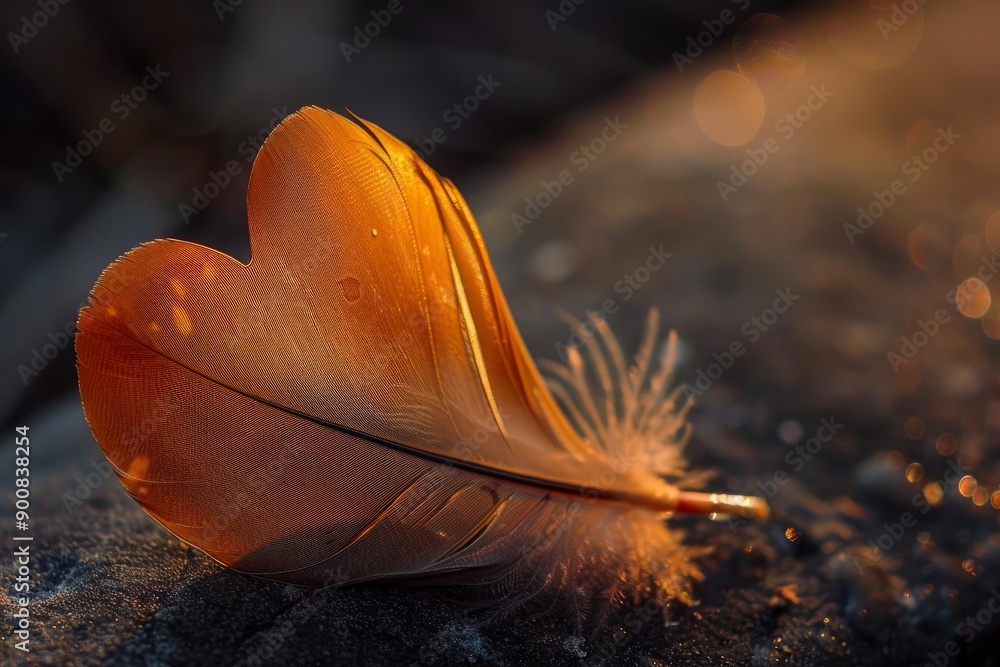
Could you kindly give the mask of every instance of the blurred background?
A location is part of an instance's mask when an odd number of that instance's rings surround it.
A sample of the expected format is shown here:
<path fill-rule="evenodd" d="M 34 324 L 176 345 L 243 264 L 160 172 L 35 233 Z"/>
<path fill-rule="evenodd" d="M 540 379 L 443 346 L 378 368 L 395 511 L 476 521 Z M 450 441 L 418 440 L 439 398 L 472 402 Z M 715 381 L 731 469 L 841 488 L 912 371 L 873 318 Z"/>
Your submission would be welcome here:
<path fill-rule="evenodd" d="M 538 147 L 556 137 L 598 101 L 618 99 L 639 82 L 665 74 L 668 80 L 693 82 L 706 73 L 711 55 L 730 54 L 735 31 L 756 11 L 788 11 L 794 2 L 751 7 L 745 2 L 715 2 L 692 8 L 682 3 L 635 2 L 628 5 L 555 3 L 428 3 L 400 0 L 401 11 L 385 20 L 386 4 L 339 2 L 244 3 L 180 2 L 164 8 L 150 3 L 55 3 L 51 19 L 37 3 L 6 3 L 2 10 L 8 45 L 4 52 L 2 229 L 4 233 L 0 299 L 5 317 L 17 313 L 18 326 L 3 326 L 4 366 L 21 364 L 21 356 L 44 343 L 46 331 L 64 329 L 105 264 L 142 241 L 170 235 L 211 245 L 246 259 L 245 191 L 252 159 L 261 140 L 281 117 L 310 104 L 369 118 L 417 148 L 441 127 L 447 138 L 422 151 L 435 169 L 455 181 L 471 200 L 500 173 L 533 156 L 544 157 Z M 13 410 L 30 411 L 73 384 L 72 355 L 62 355 L 26 386 L 16 373 L 0 382 L 0 415 L 9 420 Z M 230 160 L 238 160 L 240 171 L 202 210 L 186 217 L 181 211 Z M 452 109 L 477 91 L 480 75 L 501 83 L 470 111 Z M 671 55 L 691 48 L 686 40 L 708 30 L 705 21 L 713 24 L 681 76 Z M 70 149 L 82 142 L 85 153 L 74 168 Z M 87 132 L 101 141 L 90 152 Z M 112 132 L 99 130 L 102 119 L 111 123 Z M 520 245 L 540 248 L 538 237 Z M 165 74 L 149 77 L 147 66 Z"/>
<path fill-rule="evenodd" d="M 540 659 L 542 664 L 995 664 L 993 612 L 966 626 L 997 594 L 1000 491 L 998 365 L 1000 241 L 1000 2 L 871 0 L 816 2 L 443 2 L 100 2 L 5 2 L 0 200 L 0 421 L 4 434 L 30 423 L 40 559 L 36 660 L 45 664 L 197 664 L 211 655 L 229 665 L 342 657 L 344 664 L 518 664 Z M 632 350 L 649 307 L 656 307 L 684 345 L 677 379 L 697 401 L 689 453 L 696 466 L 717 471 L 713 489 L 769 496 L 778 520 L 766 526 L 683 520 L 692 541 L 714 546 L 696 610 L 679 610 L 672 625 L 647 623 L 627 642 L 569 637 L 558 623 L 479 629 L 432 596 L 370 587 L 347 591 L 291 619 L 292 634 L 276 623 L 303 594 L 229 574 L 153 525 L 115 483 L 86 483 L 103 457 L 81 415 L 70 340 L 77 312 L 104 266 L 141 242 L 168 236 L 203 243 L 248 260 L 245 189 L 255 149 L 282 117 L 308 104 L 355 112 L 410 144 L 463 192 L 476 216 L 518 324 L 536 358 L 556 359 L 585 335 L 563 319 L 599 312 Z M 2 436 L 3 479 L 13 479 L 13 437 Z M 817 437 L 823 423 L 840 425 L 829 443 Z M 399 617 L 422 619 L 401 629 Z"/>

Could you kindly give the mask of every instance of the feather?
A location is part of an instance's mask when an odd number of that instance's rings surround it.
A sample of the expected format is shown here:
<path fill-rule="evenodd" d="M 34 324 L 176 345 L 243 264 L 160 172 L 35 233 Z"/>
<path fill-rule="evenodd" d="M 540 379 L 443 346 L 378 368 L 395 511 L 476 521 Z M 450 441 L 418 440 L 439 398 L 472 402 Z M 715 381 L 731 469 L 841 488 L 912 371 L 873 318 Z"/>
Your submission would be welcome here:
<path fill-rule="evenodd" d="M 135 248 L 105 269 L 79 317 L 76 343 L 79 384 L 88 423 L 127 492 L 163 527 L 231 569 L 305 586 L 393 579 L 505 586 L 527 592 L 589 579 L 591 594 L 613 599 L 646 591 L 688 600 L 689 581 L 698 576 L 693 553 L 662 520 L 665 513 L 743 511 L 763 516 L 767 507 L 758 499 L 680 491 L 667 479 L 701 481 L 686 472 L 680 450 L 687 433 L 684 404 L 668 389 L 676 345 L 673 337 L 655 365 L 656 314 L 631 368 L 604 322 L 594 322 L 598 334 L 581 353 L 571 348 L 568 367 L 555 367 L 549 392 L 515 325 L 471 213 L 453 183 L 440 177 L 400 141 L 373 124 L 309 106 L 285 119 L 266 141 L 253 164 L 247 196 L 252 261 L 246 264 L 206 246 L 165 238 Z"/>

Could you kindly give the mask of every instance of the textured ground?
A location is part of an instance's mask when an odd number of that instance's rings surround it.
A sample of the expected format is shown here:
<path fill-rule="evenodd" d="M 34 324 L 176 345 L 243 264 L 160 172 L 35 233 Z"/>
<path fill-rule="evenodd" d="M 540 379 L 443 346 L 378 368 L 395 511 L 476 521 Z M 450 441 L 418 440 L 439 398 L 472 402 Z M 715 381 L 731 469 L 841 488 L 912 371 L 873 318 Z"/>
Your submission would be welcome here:
<path fill-rule="evenodd" d="M 997 342 L 947 300 L 948 293 L 1000 249 L 986 223 L 1000 207 L 997 188 L 1000 147 L 996 3 L 927 4 L 919 48 L 903 63 L 887 70 L 858 68 L 825 38 L 826 22 L 800 26 L 807 66 L 799 82 L 769 98 L 762 131 L 744 148 L 723 149 L 703 136 L 690 112 L 695 79 L 651 79 L 632 92 L 571 119 L 548 141 L 477 184 L 459 181 L 479 219 L 521 330 L 535 355 L 552 359 L 571 336 L 554 308 L 579 316 L 610 298 L 619 306 L 608 322 L 633 346 L 647 308 L 655 304 L 686 345 L 679 376 L 690 383 L 736 340 L 747 348 L 700 396 L 690 454 L 696 466 L 717 470 L 712 488 L 736 493 L 773 493 L 774 522 L 743 525 L 684 519 L 690 542 L 712 546 L 696 607 L 627 606 L 593 634 L 577 635 L 560 612 L 488 623 L 484 613 L 468 613 L 434 590 L 371 586 L 316 592 L 232 574 L 164 532 L 95 467 L 102 459 L 73 393 L 24 419 L 33 426 L 34 534 L 33 664 L 266 665 L 290 664 L 441 665 L 900 665 L 966 665 L 995 665 L 999 621 L 986 605 L 1000 588 L 999 509 L 961 493 L 949 471 L 958 467 L 993 493 L 999 485 Z M 871 228 L 851 242 L 843 227 L 898 177 L 911 155 L 949 125 L 960 137 Z M 607 117 L 619 117 L 628 127 L 536 220 L 517 234 L 510 217 L 571 162 L 573 151 L 598 135 Z M 716 183 L 771 134 L 781 147 L 726 203 Z M 897 374 L 887 357 L 942 307 L 950 318 Z M 662 244 L 673 257 L 628 299 L 614 285 Z M 819 84 L 834 93 L 790 138 L 777 132 L 775 122 L 802 104 Z M 745 325 L 764 313 L 785 288 L 799 299 L 755 338 Z M 817 434 L 823 419 L 841 425 L 834 438 L 806 454 L 788 454 Z M 130 234 L 184 234 L 154 220 Z M 7 590 L 0 598 L 5 619 L 12 613 Z M 0 657 L 12 651 L 6 623 Z M 83 501 L 67 511 L 67 493 Z M 78 481 L 96 473 L 93 490 Z M 943 655 L 950 640 L 960 654 Z M 130 206 L 125 195 L 108 206 Z"/>

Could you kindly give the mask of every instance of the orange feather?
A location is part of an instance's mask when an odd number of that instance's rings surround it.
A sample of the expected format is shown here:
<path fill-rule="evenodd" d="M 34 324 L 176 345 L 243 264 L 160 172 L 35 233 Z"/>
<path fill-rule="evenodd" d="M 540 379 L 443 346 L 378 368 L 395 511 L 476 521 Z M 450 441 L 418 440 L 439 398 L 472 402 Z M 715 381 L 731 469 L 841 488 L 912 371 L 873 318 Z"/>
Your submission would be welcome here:
<path fill-rule="evenodd" d="M 225 565 L 265 578 L 310 585 L 392 579 L 492 582 L 559 570 L 561 579 L 589 577 L 605 588 L 626 585 L 684 598 L 697 569 L 661 516 L 674 511 L 767 513 L 758 499 L 681 492 L 663 476 L 683 476 L 684 405 L 668 390 L 673 344 L 659 367 L 654 362 L 655 321 L 631 369 L 605 326 L 584 352 L 602 382 L 593 390 L 584 358 L 572 349 L 568 367 L 556 367 L 550 392 L 529 355 L 511 316 L 473 217 L 456 188 L 381 127 L 307 107 L 283 121 L 266 141 L 253 165 L 247 197 L 252 260 L 246 265 L 214 249 L 174 239 L 158 240 L 134 249 L 105 269 L 79 319 L 76 343 L 80 389 L 88 423 L 126 490 L 163 527 Z"/>

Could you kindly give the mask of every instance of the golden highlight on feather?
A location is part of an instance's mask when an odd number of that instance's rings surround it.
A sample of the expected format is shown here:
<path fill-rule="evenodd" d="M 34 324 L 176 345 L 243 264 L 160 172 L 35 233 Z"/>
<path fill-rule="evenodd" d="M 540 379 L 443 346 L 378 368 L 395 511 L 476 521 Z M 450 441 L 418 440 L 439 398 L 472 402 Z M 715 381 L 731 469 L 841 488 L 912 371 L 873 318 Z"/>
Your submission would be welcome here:
<path fill-rule="evenodd" d="M 266 140 L 253 165 L 247 197 L 252 260 L 247 264 L 198 244 L 164 238 L 135 248 L 104 270 L 78 320 L 77 368 L 85 415 L 100 446 L 128 492 L 160 525 L 226 566 L 264 578 L 309 586 L 380 581 L 463 584 L 507 609 L 541 598 L 565 600 L 582 617 L 630 599 L 691 602 L 700 548 L 687 546 L 662 518 L 671 512 L 713 513 L 742 509 L 764 517 L 767 507 L 756 499 L 678 490 L 677 483 L 697 488 L 706 476 L 689 471 L 682 455 L 689 405 L 671 385 L 677 338 L 657 351 L 658 315 L 653 312 L 631 365 L 604 321 L 590 319 L 597 334 L 569 353 L 565 366 L 550 364 L 551 392 L 520 337 L 471 212 L 452 183 L 440 177 L 405 144 L 372 123 L 309 107 L 287 117 Z"/>

